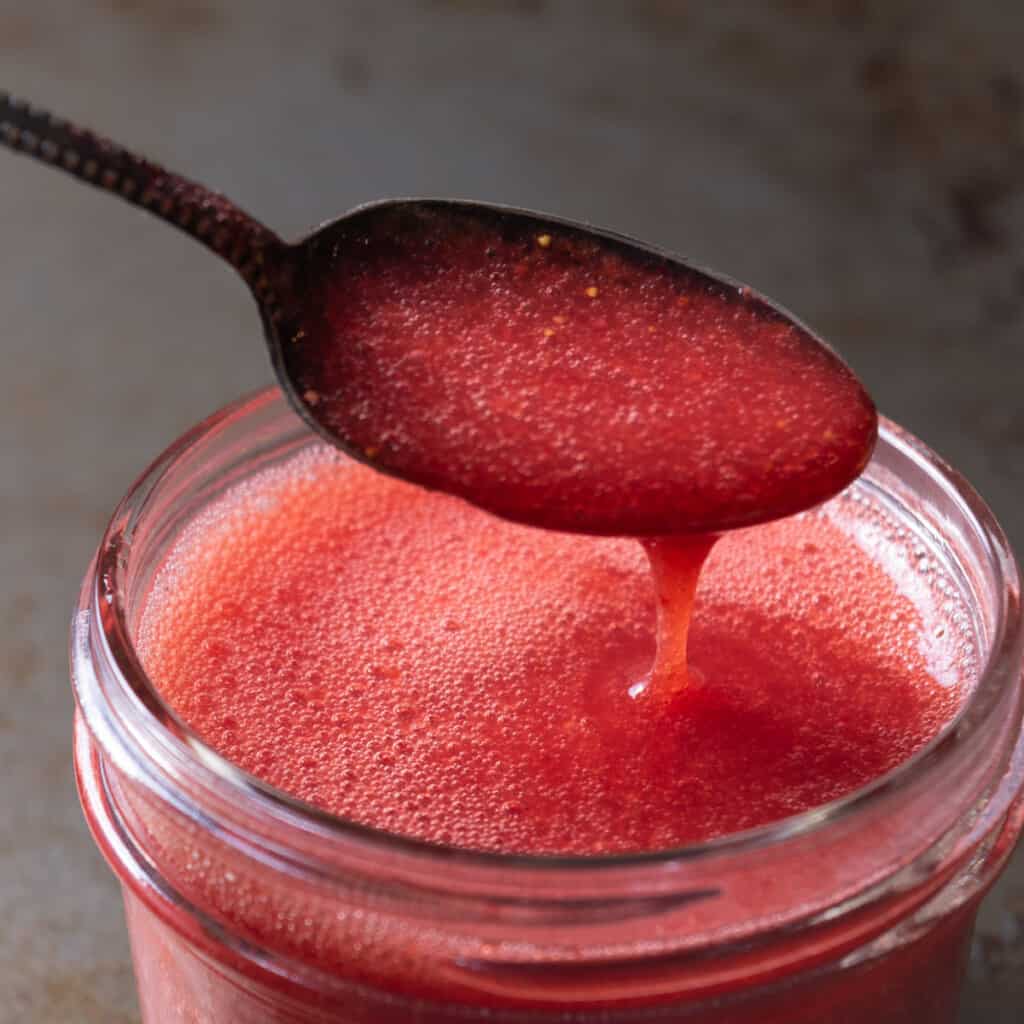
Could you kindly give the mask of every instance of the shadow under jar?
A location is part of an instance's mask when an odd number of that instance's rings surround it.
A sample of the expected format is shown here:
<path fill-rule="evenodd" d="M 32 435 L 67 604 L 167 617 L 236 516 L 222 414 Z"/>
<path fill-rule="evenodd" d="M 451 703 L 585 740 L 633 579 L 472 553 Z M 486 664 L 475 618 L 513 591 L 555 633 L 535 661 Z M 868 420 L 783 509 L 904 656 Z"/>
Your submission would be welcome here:
<path fill-rule="evenodd" d="M 198 426 L 157 460 L 118 507 L 83 586 L 72 634 L 72 673 L 76 699 L 75 764 L 82 803 L 95 839 L 122 883 L 145 1024 L 274 1024 L 437 1022 L 696 1022 L 700 1024 L 935 1024 L 953 1022 L 976 906 L 1010 855 L 1024 818 L 1020 612 L 1017 568 L 997 523 L 969 486 L 916 439 L 886 423 L 873 462 L 855 488 L 887 510 L 947 570 L 971 612 L 970 632 L 979 652 L 979 676 L 956 719 L 917 756 L 876 782 L 832 804 L 756 830 L 662 853 L 598 858 L 506 856 L 454 850 L 389 835 L 323 814 L 264 785 L 218 757 L 165 707 L 134 652 L 133 637 L 152 576 L 183 528 L 230 487 L 316 443 L 275 391 L 236 403 Z"/>

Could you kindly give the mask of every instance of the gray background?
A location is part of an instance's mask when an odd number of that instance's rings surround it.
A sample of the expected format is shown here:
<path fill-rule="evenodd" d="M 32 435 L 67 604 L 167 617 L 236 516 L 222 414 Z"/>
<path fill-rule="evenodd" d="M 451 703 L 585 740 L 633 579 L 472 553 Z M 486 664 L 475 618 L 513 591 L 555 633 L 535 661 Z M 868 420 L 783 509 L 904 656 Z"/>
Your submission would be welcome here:
<path fill-rule="evenodd" d="M 275 3 L 265 0 L 0 1 L 0 85 L 95 126 L 234 196 L 289 236 L 362 200 L 390 194 L 459 194 L 533 206 L 608 225 L 688 253 L 773 295 L 823 331 L 862 374 L 885 412 L 917 431 L 968 474 L 995 508 L 1019 547 L 1024 541 L 1021 374 L 1024 294 L 1024 82 L 1019 76 L 1024 4 L 994 0 L 776 0 L 742 3 L 427 0 Z M 116 885 L 91 845 L 77 807 L 69 767 L 70 700 L 65 663 L 65 624 L 81 573 L 114 503 L 148 461 L 180 431 L 224 401 L 269 379 L 253 305 L 228 269 L 155 221 L 28 162 L 0 153 L 0 759 L 0 1022 L 118 1024 L 137 1020 Z M 964 1020 L 1008 1024 L 1024 1015 L 1024 861 L 1019 858 L 985 908 Z"/>

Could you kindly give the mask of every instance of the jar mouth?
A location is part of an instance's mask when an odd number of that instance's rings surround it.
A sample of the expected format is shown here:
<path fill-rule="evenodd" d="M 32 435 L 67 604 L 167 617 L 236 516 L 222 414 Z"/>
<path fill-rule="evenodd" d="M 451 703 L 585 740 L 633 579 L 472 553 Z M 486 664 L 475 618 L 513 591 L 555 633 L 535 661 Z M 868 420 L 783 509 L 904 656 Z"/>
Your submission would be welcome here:
<path fill-rule="evenodd" d="M 907 760 L 863 786 L 831 802 L 761 826 L 678 847 L 650 851 L 587 855 L 504 853 L 444 845 L 393 833 L 337 816 L 270 785 L 233 764 L 209 745 L 166 703 L 138 657 L 129 620 L 128 577 L 138 525 L 156 491 L 169 472 L 212 435 L 243 418 L 282 401 L 277 389 L 271 388 L 246 396 L 213 414 L 176 441 L 148 467 L 116 508 L 98 549 L 94 572 L 88 575 L 82 605 L 98 624 L 103 654 L 114 669 L 118 687 L 129 700 L 123 713 L 131 717 L 133 732 L 195 765 L 212 786 L 227 787 L 233 798 L 285 824 L 325 840 L 354 841 L 368 848 L 416 856 L 417 860 L 452 862 L 479 868 L 511 867 L 559 871 L 655 867 L 759 850 L 812 834 L 867 811 L 895 792 L 919 782 L 948 761 L 985 740 L 983 727 L 998 709 L 1008 688 L 1019 686 L 1023 631 L 1018 572 L 1008 541 L 990 509 L 968 482 L 922 442 L 884 417 L 880 426 L 879 449 L 888 448 L 914 467 L 920 477 L 941 488 L 953 508 L 970 523 L 972 547 L 998 582 L 995 606 L 978 677 L 956 715 L 932 739 Z M 75 679 L 76 697 L 92 730 L 103 734 L 110 725 L 109 715 L 96 719 L 95 702 Z M 73 636 L 73 644 L 91 643 L 83 636 Z"/>

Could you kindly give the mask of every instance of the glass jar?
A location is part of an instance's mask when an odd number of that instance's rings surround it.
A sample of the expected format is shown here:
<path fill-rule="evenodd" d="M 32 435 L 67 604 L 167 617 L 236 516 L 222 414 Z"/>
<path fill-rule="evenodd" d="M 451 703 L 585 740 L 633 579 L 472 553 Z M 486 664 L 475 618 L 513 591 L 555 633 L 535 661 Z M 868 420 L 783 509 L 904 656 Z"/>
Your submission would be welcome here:
<path fill-rule="evenodd" d="M 72 672 L 76 697 L 75 762 L 82 803 L 96 841 L 122 882 L 144 1022 L 224 1024 L 450 1022 L 697 1022 L 701 1024 L 936 1024 L 953 1021 L 976 905 L 1012 851 L 1022 823 L 1021 628 L 1017 570 L 999 526 L 968 484 L 915 439 L 886 423 L 875 457 L 857 488 L 887 508 L 928 555 L 943 564 L 966 599 L 983 672 L 957 719 L 909 762 L 843 799 L 766 827 L 673 851 L 601 858 L 508 856 L 454 850 L 393 836 L 329 816 L 266 786 L 219 757 L 165 706 L 140 665 L 131 640 L 148 583 L 178 533 L 203 507 L 239 481 L 315 442 L 276 392 L 267 391 L 220 412 L 182 438 L 149 469 L 117 509 L 84 584 L 72 634 Z"/>

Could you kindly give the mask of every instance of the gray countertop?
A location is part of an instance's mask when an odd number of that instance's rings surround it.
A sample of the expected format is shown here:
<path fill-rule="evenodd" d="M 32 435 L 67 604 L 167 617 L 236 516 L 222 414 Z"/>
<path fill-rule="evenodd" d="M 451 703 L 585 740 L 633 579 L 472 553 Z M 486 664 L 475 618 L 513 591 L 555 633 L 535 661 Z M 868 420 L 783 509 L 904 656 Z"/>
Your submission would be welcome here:
<path fill-rule="evenodd" d="M 228 192 L 288 236 L 367 198 L 393 194 L 470 195 L 547 209 L 637 234 L 727 270 L 787 304 L 832 340 L 864 377 L 883 410 L 921 435 L 965 472 L 993 505 L 1018 547 L 1024 540 L 1024 405 L 1021 401 L 1024 264 L 1024 83 L 1018 74 L 1024 7 L 1015 0 L 916 3 L 911 0 L 772 0 L 763 4 L 528 0 L 426 0 L 275 3 L 270 0 L 34 0 L 0 0 L 0 85 L 93 125 Z M 0 754 L 6 777 L 0 796 L 0 1022 L 108 1024 L 138 1020 L 117 891 L 80 818 L 70 773 L 65 624 L 79 579 L 112 506 L 149 459 L 183 429 L 221 403 L 269 379 L 253 306 L 229 272 L 166 227 L 39 167 L 0 153 Z M 963 1020 L 1007 1024 L 1024 1016 L 1024 860 L 1019 856 L 984 907 Z"/>

